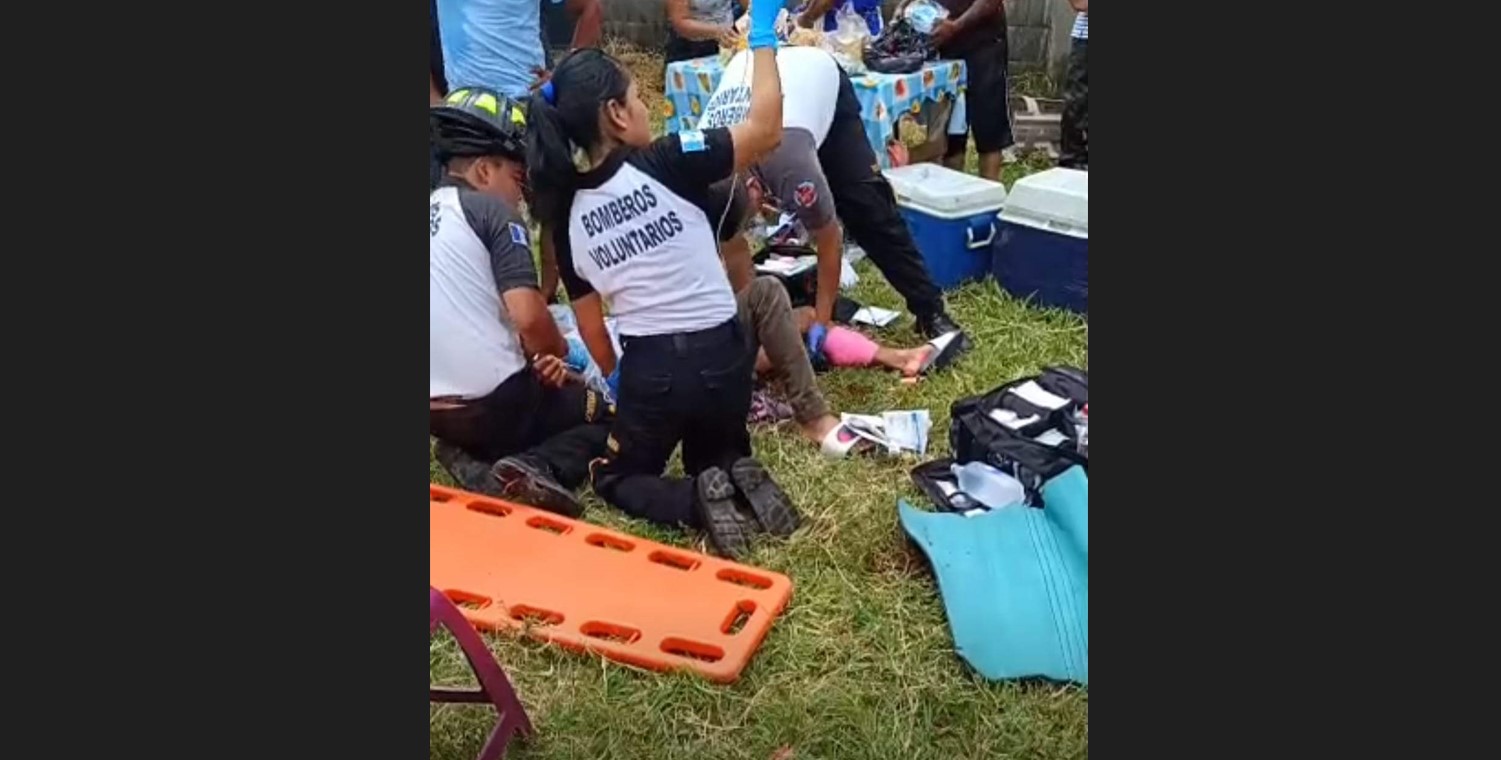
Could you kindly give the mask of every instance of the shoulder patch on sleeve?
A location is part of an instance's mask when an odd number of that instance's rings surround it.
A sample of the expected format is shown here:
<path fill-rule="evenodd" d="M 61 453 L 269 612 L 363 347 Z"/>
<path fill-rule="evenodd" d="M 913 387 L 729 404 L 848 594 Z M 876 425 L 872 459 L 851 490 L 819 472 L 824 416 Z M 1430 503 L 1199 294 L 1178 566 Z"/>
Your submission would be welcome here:
<path fill-rule="evenodd" d="M 508 224 L 512 241 L 516 244 L 522 246 L 529 247 L 528 232 L 524 226 L 515 222 L 509 222 Z"/>
<path fill-rule="evenodd" d="M 706 147 L 706 142 L 704 133 L 699 130 L 687 130 L 679 133 L 680 143 L 683 152 L 687 153 L 703 151 Z"/>
<path fill-rule="evenodd" d="M 816 204 L 818 197 L 816 188 L 813 182 L 809 181 L 805 181 L 796 186 L 795 191 L 795 199 L 798 205 L 805 208 L 811 207 Z"/>

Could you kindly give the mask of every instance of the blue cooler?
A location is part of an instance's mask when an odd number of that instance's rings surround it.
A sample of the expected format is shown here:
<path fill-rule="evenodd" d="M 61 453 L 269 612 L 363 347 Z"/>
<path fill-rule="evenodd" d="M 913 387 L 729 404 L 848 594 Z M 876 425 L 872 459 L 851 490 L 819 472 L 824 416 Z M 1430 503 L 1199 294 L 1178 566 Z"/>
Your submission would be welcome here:
<path fill-rule="evenodd" d="M 1041 306 L 1063 308 L 1087 315 L 1088 277 L 1087 249 L 1088 241 L 1088 172 L 1062 168 L 1055 168 L 1022 178 L 1015 183 L 999 216 L 999 231 L 993 253 L 992 273 L 1001 287 L 1019 298 L 1031 298 Z"/>
<path fill-rule="evenodd" d="M 997 232 L 997 213 L 1005 203 L 1007 195 L 1004 185 L 933 164 L 921 163 L 886 170 L 882 173 L 892 185 L 900 212 L 908 226 L 934 283 L 941 289 L 951 289 L 966 281 L 984 278 L 991 265 L 991 247 Z"/>

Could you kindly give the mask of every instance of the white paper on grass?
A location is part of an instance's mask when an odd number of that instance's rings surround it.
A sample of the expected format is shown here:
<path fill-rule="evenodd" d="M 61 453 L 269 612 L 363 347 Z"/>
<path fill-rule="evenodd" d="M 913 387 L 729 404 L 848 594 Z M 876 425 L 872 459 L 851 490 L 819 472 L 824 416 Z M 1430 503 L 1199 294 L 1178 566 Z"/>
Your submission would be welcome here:
<path fill-rule="evenodd" d="M 898 411 L 883 412 L 883 417 L 886 424 L 887 435 L 898 448 L 914 451 L 920 455 L 925 454 L 931 422 L 928 410 L 902 410 Z"/>
<path fill-rule="evenodd" d="M 884 445 L 886 441 L 884 434 L 884 421 L 880 416 L 841 413 L 841 423 L 847 426 L 856 434 Z"/>
<path fill-rule="evenodd" d="M 1033 405 L 1051 410 L 1055 410 L 1068 405 L 1069 400 L 1046 391 L 1034 381 L 1029 381 L 1009 390 Z"/>
<path fill-rule="evenodd" d="M 864 324 L 876 327 L 885 327 L 890 324 L 900 316 L 899 312 L 878 307 L 868 306 L 860 309 L 852 316 L 851 321 L 855 323 Z"/>
<path fill-rule="evenodd" d="M 840 289 L 846 289 L 855 287 L 859 281 L 858 275 L 848 260 L 841 258 Z"/>
<path fill-rule="evenodd" d="M 893 454 L 903 451 L 911 451 L 921 455 L 925 454 L 931 423 L 929 412 L 924 410 L 901 410 L 884 412 L 880 415 L 862 415 L 841 413 L 841 422 L 849 427 L 852 432 L 885 448 Z"/>

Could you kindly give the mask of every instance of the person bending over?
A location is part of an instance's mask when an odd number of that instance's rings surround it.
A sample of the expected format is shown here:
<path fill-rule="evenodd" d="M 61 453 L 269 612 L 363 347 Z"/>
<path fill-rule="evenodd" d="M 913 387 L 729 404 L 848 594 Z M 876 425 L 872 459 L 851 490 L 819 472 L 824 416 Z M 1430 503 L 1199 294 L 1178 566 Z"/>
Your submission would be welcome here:
<path fill-rule="evenodd" d="M 646 106 L 628 69 L 602 51 L 587 48 L 567 55 L 532 100 L 529 135 L 530 180 L 539 217 L 553 233 L 558 267 L 586 347 L 603 372 L 614 374 L 617 359 L 602 317 L 606 301 L 618 322 L 622 345 L 616 415 L 605 455 L 590 466 L 595 493 L 625 512 L 663 524 L 685 524 L 703 529 L 716 552 L 733 557 L 744 553 L 755 525 L 775 535 L 791 534 L 799 518 L 767 470 L 753 458 L 746 422 L 751 392 L 751 372 L 733 292 L 722 266 L 706 200 L 708 185 L 752 164 L 777 145 L 781 134 L 781 94 L 775 59 L 775 4 L 752 5 L 750 42 L 763 66 L 751 90 L 750 116 L 735 128 L 684 132 L 652 140 Z M 680 442 L 687 479 L 664 477 L 666 462 Z M 739 511 L 736 495 L 747 502 L 754 519 Z"/>
<path fill-rule="evenodd" d="M 834 367 L 859 367 L 882 366 L 898 371 L 906 377 L 913 377 L 948 365 L 958 353 L 957 331 L 936 337 L 923 346 L 911 349 L 894 348 L 881 345 L 855 330 L 837 326 L 828 326 L 817 345 L 807 345 L 799 337 L 788 352 L 775 351 L 787 342 L 781 338 L 794 329 L 793 335 L 806 336 L 818 322 L 815 307 L 791 308 L 785 288 L 776 278 L 755 276 L 748 240 L 742 233 L 746 225 L 756 219 L 765 199 L 756 180 L 752 179 L 742 185 L 725 180 L 710 187 L 715 208 L 722 208 L 724 221 L 719 230 L 725 265 L 738 294 L 752 293 L 771 284 L 780 292 L 780 309 L 763 295 L 752 302 L 762 306 L 750 312 L 761 338 L 761 350 L 756 356 L 757 374 L 773 373 L 784 378 L 799 376 L 794 368 L 805 365 L 810 379 L 812 372 L 809 354 Z M 807 423 L 800 412 L 797 419 L 811 438 L 818 429 L 817 441 L 823 441 L 828 432 L 827 425 Z M 800 394 L 795 382 L 787 385 L 797 412 Z M 821 408 L 826 415 L 828 406 L 814 407 L 806 401 L 802 405 L 810 411 Z M 778 323 L 787 322 L 785 331 Z"/>
<path fill-rule="evenodd" d="M 735 16 L 732 0 L 666 0 L 665 8 L 669 26 L 669 37 L 665 50 L 665 62 L 669 63 L 703 57 L 717 55 L 721 45 L 733 47 L 737 40 L 736 33 L 733 27 Z"/>
<path fill-rule="evenodd" d="M 818 48 L 788 47 L 775 55 L 784 90 L 783 120 L 785 132 L 778 147 L 749 168 L 756 189 L 774 198 L 782 208 L 796 214 L 812 235 L 818 261 L 814 327 L 810 330 L 810 343 L 818 344 L 831 321 L 838 288 L 844 240 L 840 220 L 892 286 L 903 296 L 921 334 L 930 338 L 959 332 L 954 342 L 956 353 L 967 349 L 967 340 L 947 313 L 941 290 L 933 282 L 907 226 L 899 214 L 892 189 L 878 169 L 878 163 L 866 136 L 852 83 L 830 54 Z M 762 66 L 743 51 L 731 59 L 706 106 L 699 127 L 707 129 L 736 125 L 746 118 L 748 72 L 758 75 Z"/>
<path fill-rule="evenodd" d="M 464 488 L 507 498 L 574 517 L 582 511 L 571 491 L 587 477 L 589 461 L 604 453 L 610 414 L 600 395 L 569 379 L 561 361 L 569 349 L 540 296 L 526 224 L 515 210 L 524 189 L 526 115 L 519 104 L 493 90 L 462 86 L 430 110 L 431 138 L 446 171 L 438 188 L 430 193 L 430 434 L 439 440 L 435 451 L 444 467 Z"/>

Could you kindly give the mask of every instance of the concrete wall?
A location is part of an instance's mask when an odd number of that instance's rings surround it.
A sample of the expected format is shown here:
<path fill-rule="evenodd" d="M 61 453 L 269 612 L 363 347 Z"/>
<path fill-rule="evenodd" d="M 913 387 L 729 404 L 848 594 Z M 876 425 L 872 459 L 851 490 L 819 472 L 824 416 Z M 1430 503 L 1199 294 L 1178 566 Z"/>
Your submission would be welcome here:
<path fill-rule="evenodd" d="M 1013 69 L 1043 67 L 1055 72 L 1055 78 L 1061 78 L 1068 47 L 1068 35 L 1073 19 L 1073 12 L 1066 0 L 1005 0 L 1008 22 L 1009 55 Z M 667 39 L 664 0 L 603 0 L 606 34 L 625 38 L 639 46 L 650 49 L 662 49 Z M 899 0 L 884 0 L 886 15 L 888 19 Z"/>

